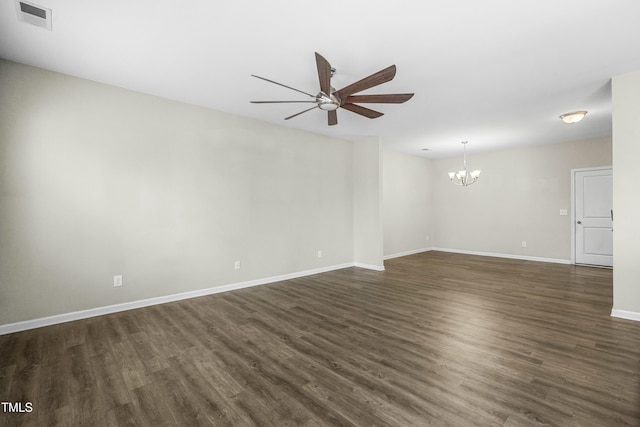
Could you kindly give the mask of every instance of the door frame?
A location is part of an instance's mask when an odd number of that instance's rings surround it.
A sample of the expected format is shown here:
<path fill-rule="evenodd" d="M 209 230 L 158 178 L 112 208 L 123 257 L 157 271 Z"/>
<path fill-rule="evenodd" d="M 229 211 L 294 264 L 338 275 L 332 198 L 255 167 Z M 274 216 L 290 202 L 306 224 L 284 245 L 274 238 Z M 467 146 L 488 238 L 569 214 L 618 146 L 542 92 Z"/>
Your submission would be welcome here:
<path fill-rule="evenodd" d="M 575 196 L 575 181 L 576 173 L 581 172 L 591 171 L 606 170 L 611 170 L 613 173 L 613 166 L 602 166 L 598 167 L 593 167 L 585 168 L 571 169 L 571 234 L 571 264 L 576 265 L 576 242 L 575 229 L 576 219 Z"/>

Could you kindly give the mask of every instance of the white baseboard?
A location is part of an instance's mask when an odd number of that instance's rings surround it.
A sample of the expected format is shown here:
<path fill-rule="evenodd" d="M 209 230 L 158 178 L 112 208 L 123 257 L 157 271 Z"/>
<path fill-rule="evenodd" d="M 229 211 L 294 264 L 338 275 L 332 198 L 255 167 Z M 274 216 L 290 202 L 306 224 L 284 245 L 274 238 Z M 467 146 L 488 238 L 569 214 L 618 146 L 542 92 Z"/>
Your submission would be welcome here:
<path fill-rule="evenodd" d="M 524 260 L 540 262 L 545 262 L 563 264 L 571 264 L 571 260 L 567 259 L 546 258 L 542 257 L 536 257 L 520 255 L 508 254 L 494 253 L 474 251 L 447 248 L 433 247 L 432 251 L 438 251 L 465 254 L 474 255 L 495 257 L 504 258 Z"/>
<path fill-rule="evenodd" d="M 380 266 L 355 262 L 354 261 L 353 266 L 377 271 L 384 271 L 385 269 L 384 265 Z"/>
<path fill-rule="evenodd" d="M 612 309 L 611 314 L 612 317 L 620 318 L 630 320 L 636 321 L 640 321 L 640 313 L 636 312 L 626 311 L 624 310 Z"/>
<path fill-rule="evenodd" d="M 57 324 L 125 311 L 155 305 L 219 293 L 292 279 L 350 267 L 368 268 L 380 271 L 382 267 L 353 263 L 348 263 L 265 278 L 193 291 L 123 303 L 56 315 L 8 324 L 0 325 L 0 335 L 23 331 Z"/>
<path fill-rule="evenodd" d="M 387 255 L 384 256 L 384 260 L 400 257 L 426 252 L 432 250 L 432 248 L 421 248 L 423 249 L 418 249 L 399 253 Z"/>

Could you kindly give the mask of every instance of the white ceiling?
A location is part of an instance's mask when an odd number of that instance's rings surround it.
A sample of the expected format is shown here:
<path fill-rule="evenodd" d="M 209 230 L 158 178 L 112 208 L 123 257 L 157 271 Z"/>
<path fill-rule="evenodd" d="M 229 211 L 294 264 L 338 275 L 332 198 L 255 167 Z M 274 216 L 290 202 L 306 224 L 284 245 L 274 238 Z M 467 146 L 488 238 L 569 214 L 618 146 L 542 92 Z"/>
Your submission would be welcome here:
<path fill-rule="evenodd" d="M 343 138 L 379 135 L 387 148 L 435 158 L 461 154 L 460 140 L 469 140 L 469 153 L 498 148 L 583 139 L 611 135 L 610 77 L 640 69 L 640 0 L 543 0 L 529 1 L 499 0 L 400 1 L 362 0 L 341 1 L 251 0 L 218 1 L 204 0 L 33 0 L 36 4 L 53 10 L 53 32 L 18 21 L 14 0 L 0 1 L 0 57 L 14 61 L 139 91 L 284 125 Z M 364 93 L 392 93 L 415 92 L 414 98 L 401 105 L 366 105 L 386 114 L 372 120 L 338 109 L 338 126 L 328 127 L 326 113 L 316 109 L 285 122 L 283 118 L 304 109 L 306 104 L 265 105 L 249 104 L 249 100 L 304 100 L 306 96 L 249 76 L 254 73 L 314 94 L 319 91 L 314 54 L 317 50 L 338 70 L 332 82 L 337 89 L 395 63 L 398 70 L 394 80 Z M 564 125 L 558 118 L 559 114 L 581 109 L 590 111 L 580 124 Z"/>

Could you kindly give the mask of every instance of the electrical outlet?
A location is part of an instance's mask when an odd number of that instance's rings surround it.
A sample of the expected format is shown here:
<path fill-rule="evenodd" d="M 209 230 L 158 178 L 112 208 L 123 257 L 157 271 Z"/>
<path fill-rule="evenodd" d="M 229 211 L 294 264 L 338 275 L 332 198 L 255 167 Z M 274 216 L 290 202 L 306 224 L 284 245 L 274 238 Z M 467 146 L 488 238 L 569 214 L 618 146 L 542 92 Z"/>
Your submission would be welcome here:
<path fill-rule="evenodd" d="M 522 247 L 525 248 L 527 247 L 527 241 L 522 241 L 521 244 Z"/>
<path fill-rule="evenodd" d="M 430 236 L 428 234 L 426 237 L 427 242 L 428 241 L 430 240 Z"/>
<path fill-rule="evenodd" d="M 562 216 L 567 216 L 568 214 L 568 213 L 567 209 L 560 209 L 559 211 L 559 215 Z"/>
<path fill-rule="evenodd" d="M 119 287 L 123 285 L 123 276 L 121 275 L 117 275 L 113 277 L 113 286 L 115 287 Z"/>
<path fill-rule="evenodd" d="M 323 255 L 322 250 L 318 250 L 317 252 L 317 256 L 318 258 L 322 258 Z"/>
<path fill-rule="evenodd" d="M 238 259 L 238 261 L 235 261 L 234 265 L 234 269 L 237 270 L 239 270 L 241 267 L 241 263 Z"/>

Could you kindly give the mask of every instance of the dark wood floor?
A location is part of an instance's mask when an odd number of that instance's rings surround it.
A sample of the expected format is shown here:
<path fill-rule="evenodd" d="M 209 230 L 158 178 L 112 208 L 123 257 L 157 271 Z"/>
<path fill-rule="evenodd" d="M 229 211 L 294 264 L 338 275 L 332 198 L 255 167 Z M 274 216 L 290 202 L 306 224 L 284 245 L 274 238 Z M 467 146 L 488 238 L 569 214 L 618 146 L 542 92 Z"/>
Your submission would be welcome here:
<path fill-rule="evenodd" d="M 0 425 L 139 425 L 143 426 L 250 425 L 465 426 L 526 426 L 530 425 L 589 426 L 640 425 L 640 323 L 611 318 L 612 274 L 611 270 L 434 252 L 387 260 L 385 273 L 351 268 L 299 279 L 0 336 L 0 401 L 33 403 L 32 413 L 0 413 Z"/>

